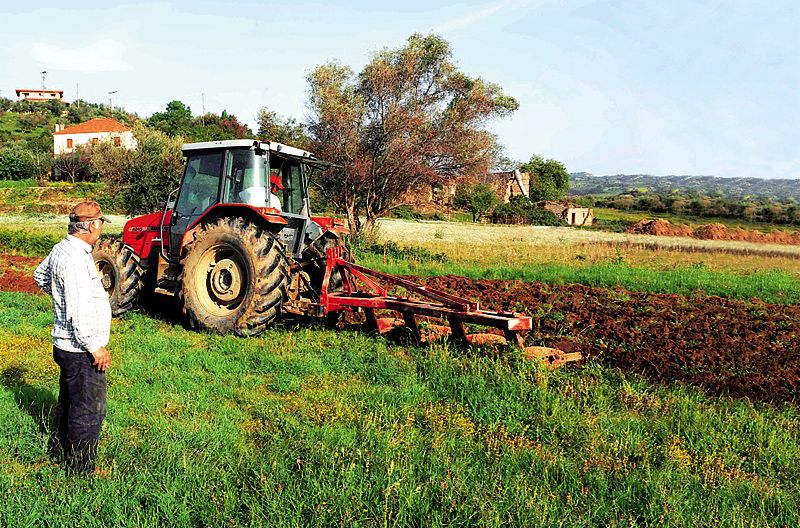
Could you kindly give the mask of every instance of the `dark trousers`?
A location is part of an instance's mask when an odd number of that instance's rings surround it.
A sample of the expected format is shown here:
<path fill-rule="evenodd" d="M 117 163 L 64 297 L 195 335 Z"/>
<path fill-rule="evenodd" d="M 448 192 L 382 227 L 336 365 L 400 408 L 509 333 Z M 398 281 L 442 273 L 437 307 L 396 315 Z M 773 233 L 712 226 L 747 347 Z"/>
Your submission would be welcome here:
<path fill-rule="evenodd" d="M 66 351 L 53 347 L 53 358 L 60 368 L 58 404 L 56 408 L 53 431 L 50 441 L 50 456 L 65 461 L 66 470 L 71 473 L 88 473 L 93 471 L 101 425 L 106 413 L 106 373 L 100 371 L 93 365 L 94 357 L 88 353 L 75 353 Z"/>

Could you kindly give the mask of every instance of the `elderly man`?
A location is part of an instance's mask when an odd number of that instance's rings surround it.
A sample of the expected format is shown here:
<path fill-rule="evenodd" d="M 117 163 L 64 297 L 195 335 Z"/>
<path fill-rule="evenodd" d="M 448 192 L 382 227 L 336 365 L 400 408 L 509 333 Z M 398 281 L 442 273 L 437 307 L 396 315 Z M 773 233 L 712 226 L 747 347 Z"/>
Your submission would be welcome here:
<path fill-rule="evenodd" d="M 85 201 L 75 205 L 69 219 L 68 236 L 56 245 L 34 273 L 34 278 L 41 289 L 52 296 L 54 317 L 53 338 L 53 358 L 60 368 L 59 393 L 50 446 L 50 457 L 65 462 L 67 472 L 81 474 L 92 473 L 95 468 L 95 458 L 101 425 L 106 413 L 106 370 L 110 365 L 110 354 L 106 347 L 109 341 L 111 314 L 108 295 L 103 288 L 92 257 L 92 246 L 100 237 L 106 218 L 97 202 Z"/>

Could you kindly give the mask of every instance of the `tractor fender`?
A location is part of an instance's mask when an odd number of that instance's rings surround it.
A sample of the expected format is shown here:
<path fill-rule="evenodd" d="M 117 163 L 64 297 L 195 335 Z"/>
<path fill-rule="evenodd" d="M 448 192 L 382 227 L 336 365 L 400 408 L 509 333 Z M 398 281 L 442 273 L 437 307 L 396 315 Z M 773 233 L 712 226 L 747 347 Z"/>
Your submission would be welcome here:
<path fill-rule="evenodd" d="M 255 207 L 245 204 L 217 204 L 208 209 L 192 223 L 188 227 L 182 238 L 181 244 L 181 248 L 185 247 L 186 243 L 192 240 L 195 232 L 200 229 L 203 224 L 211 222 L 222 217 L 238 217 L 247 219 L 258 225 L 275 226 L 271 230 L 275 231 L 288 224 L 288 221 L 280 215 L 276 209 L 270 208 Z"/>
<path fill-rule="evenodd" d="M 310 218 L 326 232 L 332 232 L 338 236 L 347 235 L 350 233 L 344 221 L 338 218 L 333 217 L 313 216 Z"/>

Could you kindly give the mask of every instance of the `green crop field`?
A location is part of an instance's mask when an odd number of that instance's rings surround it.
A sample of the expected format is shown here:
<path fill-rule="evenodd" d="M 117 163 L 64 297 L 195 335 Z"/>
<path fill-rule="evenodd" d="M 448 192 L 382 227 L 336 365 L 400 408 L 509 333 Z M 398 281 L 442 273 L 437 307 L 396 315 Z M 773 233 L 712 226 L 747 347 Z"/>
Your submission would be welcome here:
<path fill-rule="evenodd" d="M 399 344 L 351 330 L 336 330 L 302 321 L 285 320 L 259 337 L 246 339 L 195 332 L 177 324 L 179 307 L 165 306 L 161 313 L 133 312 L 113 321 L 110 347 L 115 361 L 109 373 L 109 412 L 103 428 L 98 463 L 110 472 L 106 478 L 72 479 L 47 459 L 45 450 L 57 388 L 57 369 L 51 358 L 49 301 L 46 297 L 0 291 L 0 493 L 0 526 L 87 526 L 682 526 L 789 527 L 800 525 L 800 413 L 795 403 L 773 404 L 706 395 L 696 388 L 677 384 L 655 384 L 595 361 L 552 371 L 510 349 L 457 349 L 446 342 L 425 346 Z M 572 282 L 693 295 L 699 292 L 796 304 L 800 298 L 798 260 L 792 256 L 732 255 L 714 249 L 695 253 L 669 248 L 648 249 L 586 238 L 597 233 L 543 230 L 534 237 L 514 228 L 389 220 L 381 223 L 380 238 L 370 250 L 358 249 L 359 262 L 387 271 L 421 275 L 446 273 L 559 283 Z M 41 256 L 63 235 L 64 217 L 41 215 L 0 216 L 0 252 Z M 121 230 L 123 217 L 111 225 Z"/>

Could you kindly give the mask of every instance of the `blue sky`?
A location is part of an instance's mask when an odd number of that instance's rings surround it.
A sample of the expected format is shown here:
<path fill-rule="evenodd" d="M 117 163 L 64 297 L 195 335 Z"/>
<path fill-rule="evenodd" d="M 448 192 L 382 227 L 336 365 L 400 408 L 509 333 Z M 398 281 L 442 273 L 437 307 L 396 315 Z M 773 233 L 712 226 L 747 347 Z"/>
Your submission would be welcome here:
<path fill-rule="evenodd" d="M 11 97 L 15 88 L 41 86 L 40 70 L 47 70 L 47 87 L 65 90 L 65 98 L 104 102 L 114 90 L 113 103 L 144 116 L 163 109 L 169 100 L 181 99 L 199 115 L 205 93 L 205 110 L 219 113 L 224 109 L 253 125 L 258 108 L 265 105 L 280 113 L 302 119 L 306 112 L 306 74 L 315 66 L 334 58 L 358 70 L 369 60 L 370 53 L 384 47 L 400 47 L 411 33 L 437 33 L 451 42 L 454 58 L 464 72 L 499 84 L 521 104 L 514 116 L 489 124 L 513 159 L 527 160 L 534 153 L 563 161 L 571 172 L 677 174 L 698 174 L 733 177 L 800 178 L 800 1 L 573 1 L 517 0 L 445 2 L 408 1 L 382 5 L 369 2 L 260 2 L 256 1 L 122 2 L 95 1 L 26 3 L 0 0 L 3 39 L 0 44 L 0 91 Z"/>

